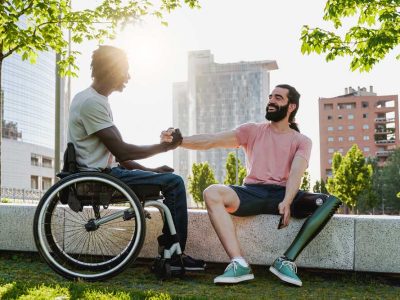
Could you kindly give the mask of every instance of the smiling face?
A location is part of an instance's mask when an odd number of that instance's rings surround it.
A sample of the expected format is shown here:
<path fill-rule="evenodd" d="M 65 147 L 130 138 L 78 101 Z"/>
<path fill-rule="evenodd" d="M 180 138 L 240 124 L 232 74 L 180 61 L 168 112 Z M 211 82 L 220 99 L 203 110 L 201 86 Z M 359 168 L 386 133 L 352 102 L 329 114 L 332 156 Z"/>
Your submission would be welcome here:
<path fill-rule="evenodd" d="M 278 122 L 286 118 L 293 109 L 288 109 L 293 105 L 289 103 L 288 94 L 289 91 L 286 88 L 276 87 L 269 96 L 269 101 L 266 107 L 266 114 L 265 116 L 268 121 Z"/>

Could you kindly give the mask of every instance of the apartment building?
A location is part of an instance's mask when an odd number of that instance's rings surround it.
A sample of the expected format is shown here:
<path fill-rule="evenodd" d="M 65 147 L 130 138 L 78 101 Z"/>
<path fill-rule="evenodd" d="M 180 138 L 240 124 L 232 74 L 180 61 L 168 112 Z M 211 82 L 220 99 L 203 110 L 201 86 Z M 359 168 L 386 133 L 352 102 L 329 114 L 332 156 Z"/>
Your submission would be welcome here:
<path fill-rule="evenodd" d="M 371 85 L 369 89 L 358 87 L 357 91 L 351 87 L 345 88 L 345 94 L 343 95 L 331 98 L 319 98 L 319 105 L 320 143 L 320 168 L 321 178 L 325 179 L 333 174 L 331 166 L 333 154 L 337 151 L 343 155 L 356 143 L 363 152 L 365 157 L 377 157 L 379 164 L 383 164 L 391 152 L 400 145 L 399 140 L 399 136 L 398 95 L 390 95 L 378 96 L 374 91 Z"/>

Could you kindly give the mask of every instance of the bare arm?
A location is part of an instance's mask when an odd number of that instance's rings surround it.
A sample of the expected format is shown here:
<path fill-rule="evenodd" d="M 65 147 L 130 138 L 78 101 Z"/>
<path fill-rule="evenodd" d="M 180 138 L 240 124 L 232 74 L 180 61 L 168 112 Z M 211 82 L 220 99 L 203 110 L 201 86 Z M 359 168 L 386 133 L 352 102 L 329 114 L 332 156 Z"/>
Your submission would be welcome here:
<path fill-rule="evenodd" d="M 295 156 L 295 157 L 292 163 L 291 168 L 286 186 L 286 190 L 284 199 L 279 205 L 279 211 L 284 217 L 283 223 L 286 227 L 289 223 L 290 219 L 290 206 L 292 203 L 294 198 L 299 190 L 301 184 L 301 180 L 304 173 L 307 167 L 307 160 L 300 156 Z"/>
<path fill-rule="evenodd" d="M 164 152 L 170 149 L 168 143 L 163 143 L 151 145 L 141 146 L 125 143 L 122 139 L 121 135 L 119 131 L 116 126 L 112 126 L 101 130 L 95 133 L 95 134 L 114 156 L 116 157 L 117 161 L 124 162 L 124 161 L 141 159 L 149 157 L 159 153 Z"/>
<path fill-rule="evenodd" d="M 235 148 L 239 146 L 236 136 L 235 131 L 230 131 L 222 132 L 214 134 L 201 134 L 185 137 L 184 136 L 182 142 L 181 147 L 194 150 L 207 150 L 213 148 Z"/>

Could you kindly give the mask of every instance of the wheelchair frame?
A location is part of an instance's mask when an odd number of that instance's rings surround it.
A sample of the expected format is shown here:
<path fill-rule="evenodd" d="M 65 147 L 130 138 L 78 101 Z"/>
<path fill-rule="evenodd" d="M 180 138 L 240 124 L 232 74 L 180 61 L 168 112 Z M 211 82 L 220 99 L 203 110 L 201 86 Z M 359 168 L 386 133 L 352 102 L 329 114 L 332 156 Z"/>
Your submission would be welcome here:
<path fill-rule="evenodd" d="M 167 223 L 172 236 L 176 235 L 176 231 L 170 211 L 166 205 L 161 202 L 160 194 L 140 199 L 132 189 L 120 180 L 110 175 L 99 172 L 78 172 L 68 174 L 49 189 L 41 199 L 35 212 L 33 230 L 35 243 L 40 255 L 53 270 L 68 279 L 82 279 L 86 281 L 94 281 L 106 279 L 117 275 L 135 261 L 143 246 L 146 229 L 145 218 L 150 216 L 143 208 L 150 206 L 157 207 L 163 217 L 163 221 Z M 157 258 L 152 268 L 158 278 L 163 279 L 169 278 L 172 274 L 170 264 L 170 259 L 173 254 L 182 255 L 180 244 L 176 241 Z M 100 193 L 86 190 L 91 196 L 83 201 L 79 200 L 79 193 L 75 194 L 77 201 L 84 204 L 77 208 L 70 203 L 74 196 L 72 192 L 80 184 L 104 185 L 114 190 L 108 203 L 104 199 Z M 63 198 L 61 193 L 66 188 L 68 192 L 68 204 Z M 177 274 L 184 274 L 184 268 L 181 260 L 181 270 Z M 118 241 L 127 244 L 117 248 Z M 78 241 L 84 243 L 78 247 Z M 133 227 L 131 232 L 129 228 L 128 224 Z M 116 247 L 112 251 L 107 249 Z M 113 201 L 115 194 L 117 198 Z"/>

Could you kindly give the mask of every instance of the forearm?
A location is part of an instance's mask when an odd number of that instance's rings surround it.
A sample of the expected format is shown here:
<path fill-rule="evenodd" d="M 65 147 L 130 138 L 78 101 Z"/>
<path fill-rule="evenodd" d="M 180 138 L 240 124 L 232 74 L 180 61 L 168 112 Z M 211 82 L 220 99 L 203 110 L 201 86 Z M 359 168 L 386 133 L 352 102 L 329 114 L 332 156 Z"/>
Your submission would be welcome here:
<path fill-rule="evenodd" d="M 290 204 L 292 203 L 295 197 L 299 190 L 301 183 L 301 176 L 289 176 L 286 186 L 285 196 L 283 201 L 284 201 Z"/>
<path fill-rule="evenodd" d="M 198 150 L 206 150 L 214 148 L 233 148 L 239 146 L 237 141 L 236 136 L 234 131 L 230 131 L 226 132 L 222 132 L 214 134 L 200 134 L 184 137 L 181 145 L 180 146 L 187 149 Z"/>
<path fill-rule="evenodd" d="M 159 144 L 140 146 L 135 145 L 131 144 L 123 143 L 120 148 L 115 150 L 115 155 L 118 161 L 124 161 L 144 159 L 163 152 L 166 152 L 168 149 L 166 144 Z"/>
<path fill-rule="evenodd" d="M 183 140 L 181 145 L 180 146 L 187 149 L 198 150 L 207 150 L 213 148 L 214 145 L 212 135 L 208 134 L 197 134 L 199 135 L 195 135 L 187 137 L 183 137 Z"/>
<path fill-rule="evenodd" d="M 302 157 L 296 156 L 293 161 L 292 164 L 288 179 L 286 185 L 286 189 L 285 196 L 283 201 L 287 202 L 287 203 L 291 204 L 296 195 L 299 190 L 301 183 L 302 177 L 306 169 L 308 164 L 306 160 Z"/>

